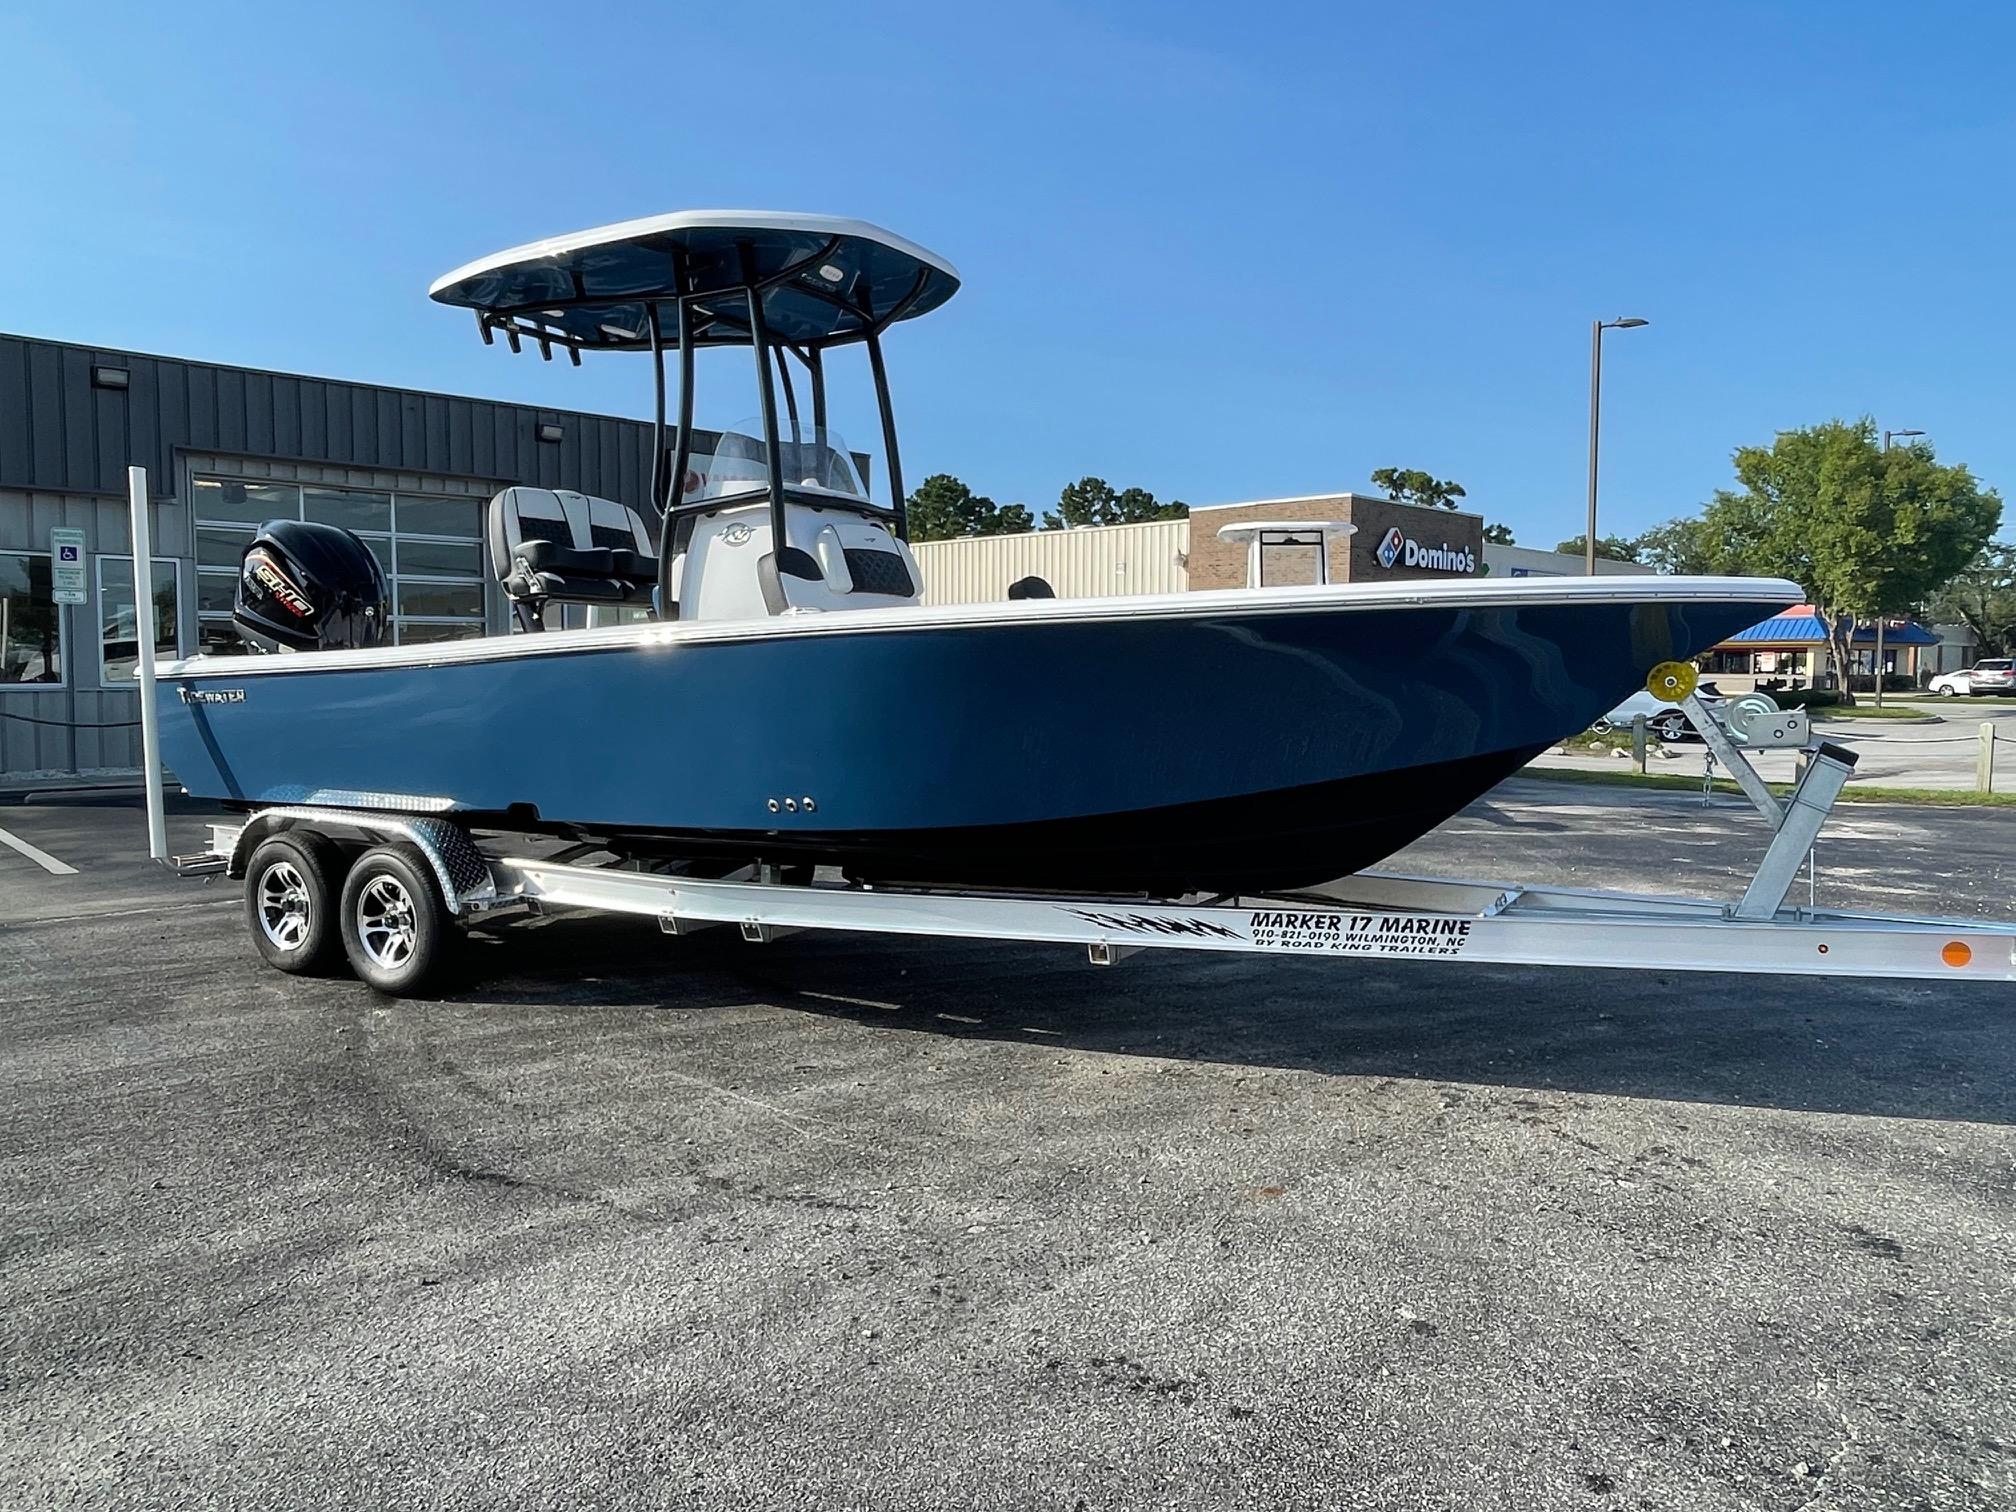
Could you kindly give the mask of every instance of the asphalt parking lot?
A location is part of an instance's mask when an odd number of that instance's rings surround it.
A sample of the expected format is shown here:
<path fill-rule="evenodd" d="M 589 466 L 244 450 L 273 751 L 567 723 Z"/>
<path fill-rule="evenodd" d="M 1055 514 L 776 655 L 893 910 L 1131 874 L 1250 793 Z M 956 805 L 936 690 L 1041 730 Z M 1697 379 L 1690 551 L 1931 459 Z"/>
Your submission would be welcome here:
<path fill-rule="evenodd" d="M 0 808 L 0 826 L 76 872 L 0 847 L 0 1194 L 7 1220 L 0 1333 L 0 1504 L 10 1507 L 1423 1508 L 2005 1508 L 2016 1505 L 2016 995 L 2008 988 L 1146 953 L 1106 971 L 1065 949 L 803 935 L 765 947 L 581 917 L 531 921 L 475 945 L 466 979 L 442 1001 L 388 1003 L 348 980 L 288 980 L 256 963 L 231 884 L 177 883 L 148 871 L 132 807 Z M 1741 803 L 1514 782 L 1402 858 L 1411 868 L 1726 895 L 1764 837 Z M 1865 807 L 1842 814 L 1823 853 L 1823 902 L 2016 918 L 2016 813 Z M 177 848 L 197 848 L 200 815 L 172 816 Z"/>

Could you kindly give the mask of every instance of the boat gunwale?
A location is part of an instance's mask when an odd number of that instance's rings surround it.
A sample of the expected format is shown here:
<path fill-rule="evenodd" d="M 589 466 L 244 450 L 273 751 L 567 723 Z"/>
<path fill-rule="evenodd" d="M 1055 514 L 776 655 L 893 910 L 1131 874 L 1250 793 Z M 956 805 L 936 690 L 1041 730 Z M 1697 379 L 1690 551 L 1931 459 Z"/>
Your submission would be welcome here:
<path fill-rule="evenodd" d="M 1804 600 L 1803 589 L 1781 578 L 1612 576 L 1586 578 L 1335 584 L 1299 588 L 1231 589 L 1083 599 L 1033 599 L 946 606 L 910 606 L 782 615 L 760 619 L 674 621 L 476 637 L 461 641 L 254 656 L 199 656 L 156 664 L 156 678 L 240 677 L 457 665 L 521 657 L 843 635 L 1055 626 L 1209 618 L 1265 618 L 1311 612 L 1353 612 L 1421 608 L 1508 608 L 1593 604 L 1731 603 L 1795 604 Z"/>

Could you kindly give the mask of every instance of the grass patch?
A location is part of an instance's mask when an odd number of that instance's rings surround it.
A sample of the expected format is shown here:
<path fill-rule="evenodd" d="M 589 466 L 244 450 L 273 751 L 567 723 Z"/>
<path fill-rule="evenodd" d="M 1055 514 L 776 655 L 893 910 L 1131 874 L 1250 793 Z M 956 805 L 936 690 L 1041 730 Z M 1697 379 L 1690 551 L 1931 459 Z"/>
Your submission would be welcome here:
<path fill-rule="evenodd" d="M 1862 786 L 1850 784 L 1840 793 L 1840 802 L 1885 802 L 1931 806 L 1978 807 L 2016 807 L 2016 792 L 1979 793 L 1973 790 Z M 1634 770 L 1593 770 L 1528 766 L 1517 775 L 1552 781 L 1699 793 L 1702 789 L 1701 777 L 1663 773 L 1639 774 Z M 1731 779 L 1716 778 L 1713 785 L 1716 792 L 1738 794 L 1742 791 Z M 1793 790 L 1790 783 L 1766 783 L 1770 790 L 1782 796 Z"/>
<path fill-rule="evenodd" d="M 1606 754 L 1611 751 L 1620 749 L 1629 750 L 1632 745 L 1632 732 L 1627 728 L 1603 732 L 1587 731 L 1568 738 L 1558 743 L 1561 748 L 1577 754 Z M 1656 741 L 1656 737 L 1648 736 L 1648 740 Z"/>

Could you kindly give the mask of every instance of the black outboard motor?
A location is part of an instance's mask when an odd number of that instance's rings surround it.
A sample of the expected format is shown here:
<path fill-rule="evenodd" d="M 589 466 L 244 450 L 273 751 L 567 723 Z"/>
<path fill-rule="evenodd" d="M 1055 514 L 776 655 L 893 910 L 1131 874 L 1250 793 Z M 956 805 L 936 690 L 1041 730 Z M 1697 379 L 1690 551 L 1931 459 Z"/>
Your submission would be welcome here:
<path fill-rule="evenodd" d="M 252 644 L 263 652 L 371 648 L 379 644 L 389 621 L 389 599 L 383 571 L 367 544 L 351 531 L 331 525 L 293 520 L 266 522 L 243 553 L 233 609 L 233 622 Z"/>

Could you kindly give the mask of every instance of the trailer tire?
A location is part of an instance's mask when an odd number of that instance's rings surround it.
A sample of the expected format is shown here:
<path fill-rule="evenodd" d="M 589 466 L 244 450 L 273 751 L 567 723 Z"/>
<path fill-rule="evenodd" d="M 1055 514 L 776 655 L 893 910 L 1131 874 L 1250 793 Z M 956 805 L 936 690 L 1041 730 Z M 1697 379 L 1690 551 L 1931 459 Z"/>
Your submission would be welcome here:
<path fill-rule="evenodd" d="M 416 846 L 403 842 L 374 846 L 352 863 L 343 887 L 339 915 L 343 949 L 360 981 L 389 997 L 416 995 L 437 974 L 449 953 L 453 928 L 431 866 Z"/>
<path fill-rule="evenodd" d="M 256 949 L 268 965 L 288 974 L 319 974 L 332 968 L 341 952 L 335 905 L 343 882 L 343 854 L 333 842 L 314 832 L 299 831 L 270 836 L 256 847 L 246 867 L 245 901 L 247 924 Z"/>

